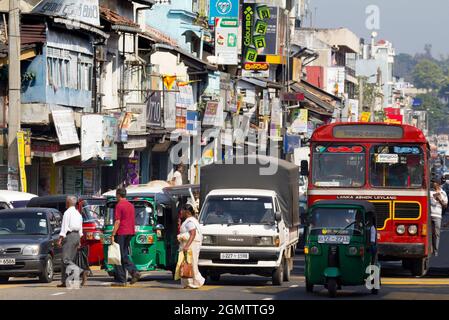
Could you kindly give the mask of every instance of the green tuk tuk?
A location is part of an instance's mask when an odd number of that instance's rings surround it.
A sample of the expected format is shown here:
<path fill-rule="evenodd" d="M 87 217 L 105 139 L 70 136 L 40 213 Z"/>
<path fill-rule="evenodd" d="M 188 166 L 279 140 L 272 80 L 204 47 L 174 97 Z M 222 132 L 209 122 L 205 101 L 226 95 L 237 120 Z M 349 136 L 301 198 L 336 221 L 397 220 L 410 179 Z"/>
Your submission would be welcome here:
<path fill-rule="evenodd" d="M 305 249 L 305 279 L 307 292 L 312 292 L 314 285 L 324 285 L 328 290 L 330 297 L 335 297 L 337 291 L 343 286 L 351 286 L 366 285 L 373 294 L 377 294 L 380 284 L 380 267 L 378 263 L 376 245 L 377 241 L 375 208 L 372 204 L 366 201 L 325 200 L 315 202 L 308 212 L 307 221 L 307 233 Z"/>
<path fill-rule="evenodd" d="M 136 232 L 130 243 L 130 258 L 138 270 L 143 272 L 157 270 L 169 270 L 174 273 L 177 261 L 178 247 L 177 235 L 178 219 L 176 205 L 170 197 L 163 192 L 162 188 L 154 188 L 146 186 L 127 188 L 127 199 L 135 206 L 135 220 L 136 224 L 135 229 Z M 111 243 L 111 236 L 113 228 L 115 207 L 117 202 L 113 191 L 104 195 L 107 197 L 107 208 L 104 226 L 104 236 L 103 240 L 105 261 L 104 259 L 104 267 L 110 276 L 115 276 L 114 266 L 107 263 L 107 255 L 108 247 Z"/>

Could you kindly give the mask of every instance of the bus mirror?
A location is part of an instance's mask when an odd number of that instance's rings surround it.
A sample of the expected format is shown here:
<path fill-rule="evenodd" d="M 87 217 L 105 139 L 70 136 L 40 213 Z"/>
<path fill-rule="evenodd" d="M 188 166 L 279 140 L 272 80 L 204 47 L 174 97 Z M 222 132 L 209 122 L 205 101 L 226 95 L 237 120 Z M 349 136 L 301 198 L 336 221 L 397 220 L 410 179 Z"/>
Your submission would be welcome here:
<path fill-rule="evenodd" d="M 301 176 L 308 176 L 309 174 L 308 162 L 307 160 L 303 160 L 301 161 L 300 172 Z"/>
<path fill-rule="evenodd" d="M 282 215 L 280 211 L 276 211 L 278 212 L 275 212 L 275 219 L 278 223 L 279 222 L 282 220 Z"/>

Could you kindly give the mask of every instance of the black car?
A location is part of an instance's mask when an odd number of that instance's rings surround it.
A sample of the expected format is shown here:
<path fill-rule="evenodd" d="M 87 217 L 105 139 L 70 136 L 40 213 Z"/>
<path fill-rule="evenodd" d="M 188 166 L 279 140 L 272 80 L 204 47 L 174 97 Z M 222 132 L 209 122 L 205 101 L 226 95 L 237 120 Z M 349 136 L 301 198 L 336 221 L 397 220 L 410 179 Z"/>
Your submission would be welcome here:
<path fill-rule="evenodd" d="M 61 271 L 62 261 L 62 249 L 57 246 L 58 237 L 61 229 L 62 215 L 58 210 L 47 208 L 24 208 L 22 209 L 9 209 L 0 211 L 0 283 L 4 283 L 8 281 L 9 277 L 38 277 L 41 282 L 47 283 L 52 282 L 55 270 Z"/>

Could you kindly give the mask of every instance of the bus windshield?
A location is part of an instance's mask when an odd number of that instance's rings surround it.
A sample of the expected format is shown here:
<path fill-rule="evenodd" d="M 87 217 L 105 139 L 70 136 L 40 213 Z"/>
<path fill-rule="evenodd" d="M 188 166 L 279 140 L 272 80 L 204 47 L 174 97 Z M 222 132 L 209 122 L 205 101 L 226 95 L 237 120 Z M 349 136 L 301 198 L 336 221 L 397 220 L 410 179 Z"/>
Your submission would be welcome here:
<path fill-rule="evenodd" d="M 314 147 L 313 160 L 313 164 L 312 168 L 313 172 L 313 184 L 318 187 L 362 187 L 365 183 L 365 174 L 366 170 L 365 157 L 365 149 L 361 146 L 324 146 L 318 145 Z"/>
<path fill-rule="evenodd" d="M 422 188 L 424 181 L 424 157 L 422 149 L 417 146 L 389 145 L 377 145 L 372 148 L 370 154 L 370 164 L 371 170 L 370 179 L 372 187 L 397 188 Z"/>

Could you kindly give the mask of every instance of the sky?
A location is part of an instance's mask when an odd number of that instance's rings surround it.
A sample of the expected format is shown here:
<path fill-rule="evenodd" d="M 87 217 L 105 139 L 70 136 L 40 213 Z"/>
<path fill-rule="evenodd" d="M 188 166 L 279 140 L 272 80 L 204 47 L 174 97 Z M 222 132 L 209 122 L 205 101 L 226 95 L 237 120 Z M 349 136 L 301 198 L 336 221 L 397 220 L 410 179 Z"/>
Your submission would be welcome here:
<path fill-rule="evenodd" d="M 397 54 L 402 53 L 413 54 L 423 52 L 425 44 L 431 43 L 433 56 L 438 59 L 442 55 L 449 55 L 449 0 L 323 0 L 309 0 L 309 8 L 313 16 L 313 27 L 324 28 L 346 27 L 362 38 L 369 39 L 372 31 L 365 26 L 369 15 L 364 12 L 368 6 L 374 5 L 379 8 L 379 22 L 378 39 L 385 39 L 393 43 Z M 304 27 L 310 27 L 310 19 L 306 19 Z"/>

